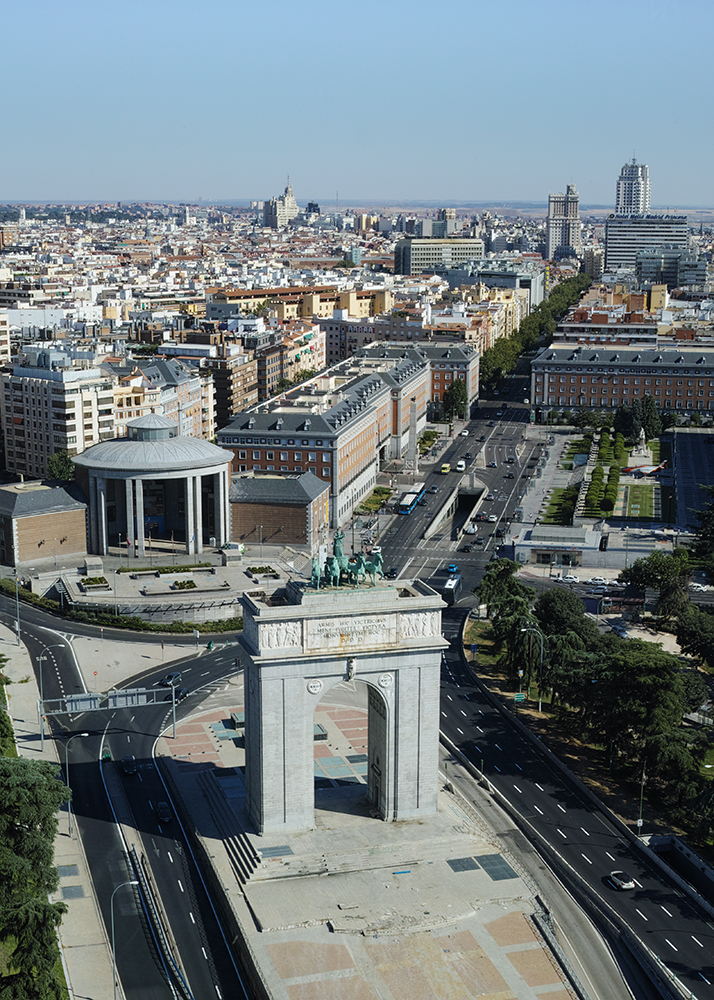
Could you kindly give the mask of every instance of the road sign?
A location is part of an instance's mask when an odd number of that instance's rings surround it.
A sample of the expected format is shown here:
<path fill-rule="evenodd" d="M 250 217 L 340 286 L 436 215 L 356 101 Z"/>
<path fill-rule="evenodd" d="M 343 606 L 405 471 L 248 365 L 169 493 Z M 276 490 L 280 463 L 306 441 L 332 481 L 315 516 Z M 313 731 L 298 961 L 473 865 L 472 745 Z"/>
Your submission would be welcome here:
<path fill-rule="evenodd" d="M 472 653 L 476 653 L 478 650 L 478 644 L 472 643 L 470 647 Z"/>
<path fill-rule="evenodd" d="M 521 702 L 525 701 L 526 695 L 523 693 L 518 692 L 514 696 L 514 702 Z"/>
<path fill-rule="evenodd" d="M 107 707 L 110 709 L 118 709 L 132 707 L 137 707 L 149 704 L 155 704 L 157 696 L 162 696 L 164 692 L 157 692 L 144 689 L 122 689 L 118 690 L 110 691 L 107 696 Z"/>
<path fill-rule="evenodd" d="M 85 694 L 66 697 L 66 711 L 71 714 L 77 714 L 95 710 L 99 707 L 100 697 L 97 693 L 88 693 Z"/>
<path fill-rule="evenodd" d="M 643 823 L 643 819 L 639 818 L 637 821 L 637 825 L 638 827 L 642 827 Z"/>

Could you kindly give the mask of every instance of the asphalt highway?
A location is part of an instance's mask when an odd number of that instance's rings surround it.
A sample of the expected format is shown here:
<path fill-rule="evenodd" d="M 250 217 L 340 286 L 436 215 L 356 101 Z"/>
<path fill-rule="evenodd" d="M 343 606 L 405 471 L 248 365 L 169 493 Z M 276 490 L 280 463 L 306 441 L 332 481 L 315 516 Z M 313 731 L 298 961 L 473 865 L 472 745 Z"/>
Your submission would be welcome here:
<path fill-rule="evenodd" d="M 467 610 L 450 610 L 444 613 L 444 636 L 453 643 L 447 653 L 442 672 L 441 728 L 445 735 L 474 766 L 481 771 L 510 804 L 601 902 L 603 911 L 613 910 L 698 1000 L 714 996 L 714 923 L 624 836 L 605 811 L 599 809 L 571 783 L 540 749 L 537 740 L 523 735 L 507 714 L 492 704 L 463 665 L 459 649 L 461 628 Z M 635 891 L 616 891 L 607 877 L 614 870 L 626 870 L 636 882 Z"/>
<path fill-rule="evenodd" d="M 193 997 L 239 998 L 248 996 L 224 933 L 178 817 L 162 824 L 156 813 L 157 802 L 170 800 L 154 761 L 153 750 L 158 735 L 170 722 L 171 702 L 163 700 L 158 704 L 137 709 L 91 712 L 76 716 L 60 716 L 53 733 L 58 742 L 67 736 L 86 731 L 90 736 L 72 742 L 69 777 L 73 793 L 72 808 L 74 822 L 81 838 L 109 938 L 110 932 L 110 898 L 115 887 L 135 877 L 126 855 L 133 846 L 158 895 L 172 953 Z M 181 979 L 165 956 L 145 896 L 129 886 L 115 895 L 114 913 L 118 971 L 127 1000 L 162 1000 L 190 995 L 182 989 Z M 86 691 L 70 646 L 56 631 L 63 624 L 76 635 L 81 630 L 72 623 L 64 623 L 37 609 L 21 606 L 22 637 L 27 646 L 45 699 L 57 698 Z M 191 713 L 217 683 L 236 670 L 236 656 L 231 647 L 221 647 L 209 654 L 202 647 L 199 659 L 189 644 L 186 661 L 174 661 L 170 669 L 180 669 L 191 693 L 177 708 L 178 717 Z M 166 668 L 139 673 L 121 686 L 157 688 L 165 699 L 167 691 L 158 684 Z M 15 603 L 0 595 L 0 620 L 12 626 L 15 621 Z M 116 819 L 128 815 L 136 832 L 136 842 L 126 843 Z M 136 756 L 137 773 L 125 774 L 117 762 L 127 755 Z M 112 637 L 133 642 L 144 636 L 116 632 Z M 101 769 L 112 768 L 106 796 Z M 99 762 L 104 750 L 109 750 L 113 763 Z M 97 636 L 97 630 L 84 626 L 81 634 Z M 66 748 L 59 753 L 66 772 Z"/>

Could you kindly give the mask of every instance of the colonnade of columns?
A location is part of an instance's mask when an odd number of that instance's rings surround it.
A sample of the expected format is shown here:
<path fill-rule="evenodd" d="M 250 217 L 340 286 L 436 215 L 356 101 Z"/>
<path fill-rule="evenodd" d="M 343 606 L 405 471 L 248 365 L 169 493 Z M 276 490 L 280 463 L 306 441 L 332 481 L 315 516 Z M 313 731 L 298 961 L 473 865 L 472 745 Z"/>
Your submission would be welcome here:
<path fill-rule="evenodd" d="M 146 551 L 144 508 L 144 478 L 134 477 L 115 481 L 117 485 L 117 507 L 119 503 L 120 481 L 124 481 L 127 551 L 139 558 L 145 557 Z M 203 552 L 204 530 L 202 483 L 204 476 L 200 473 L 177 477 L 157 477 L 166 480 L 184 478 L 186 551 L 189 555 Z M 90 525 L 90 551 L 105 556 L 108 551 L 107 500 L 107 477 L 90 473 L 89 481 Z M 219 471 L 207 474 L 213 479 L 214 508 L 214 528 L 216 543 L 219 547 L 230 540 L 229 483 L 229 467 Z"/>

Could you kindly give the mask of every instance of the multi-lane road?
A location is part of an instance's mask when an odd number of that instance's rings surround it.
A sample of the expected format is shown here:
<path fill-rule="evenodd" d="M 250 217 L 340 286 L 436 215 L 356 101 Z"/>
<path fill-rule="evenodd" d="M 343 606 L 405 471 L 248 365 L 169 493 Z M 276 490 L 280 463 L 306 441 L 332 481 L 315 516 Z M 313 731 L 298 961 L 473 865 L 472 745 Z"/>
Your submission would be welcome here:
<path fill-rule="evenodd" d="M 522 829 L 531 830 L 536 848 L 542 839 L 549 848 L 546 856 L 561 861 L 561 868 L 571 873 L 570 885 L 580 882 L 591 900 L 606 916 L 616 916 L 697 1000 L 714 997 L 714 921 L 686 896 L 613 821 L 606 810 L 598 807 L 545 753 L 537 740 L 521 730 L 509 715 L 486 695 L 464 664 L 459 640 L 466 611 L 450 610 L 444 613 L 444 636 L 452 641 L 442 669 L 441 730 L 451 744 L 485 777 L 523 820 Z M 608 879 L 610 871 L 627 870 L 636 882 L 634 891 L 616 891 Z"/>
<path fill-rule="evenodd" d="M 468 436 L 456 434 L 432 471 L 423 479 L 429 488 L 437 488 L 437 495 L 427 493 L 428 506 L 417 506 L 413 514 L 395 518 L 391 526 L 380 538 L 385 567 L 396 566 L 401 577 L 418 577 L 431 580 L 438 590 L 446 577 L 446 563 L 457 562 L 463 573 L 465 590 L 474 586 L 482 574 L 485 565 L 499 549 L 501 542 L 498 532 L 519 505 L 530 477 L 534 475 L 543 445 L 525 438 L 528 416 L 528 408 L 492 405 L 481 407 L 485 419 L 470 422 Z M 442 510 L 457 485 L 471 473 L 484 489 L 483 499 L 479 504 L 479 513 L 492 520 L 477 521 L 478 535 L 460 535 L 469 511 L 463 506 L 454 517 L 445 516 L 432 538 L 424 537 L 434 518 L 442 519 Z M 467 473 L 453 471 L 460 458 L 465 460 Z M 444 476 L 438 471 L 442 463 L 450 463 L 452 471 Z M 472 552 L 457 551 L 468 543 L 472 545 Z"/>
<path fill-rule="evenodd" d="M 157 705 L 60 717 L 66 725 L 54 727 L 58 743 L 66 735 L 88 731 L 89 737 L 75 740 L 70 748 L 73 821 L 83 844 L 96 895 L 109 937 L 112 891 L 122 883 L 136 879 L 136 870 L 129 865 L 128 853 L 134 847 L 142 875 L 153 890 L 153 896 L 129 886 L 116 893 L 114 916 L 118 972 L 127 1000 L 167 1000 L 171 998 L 239 998 L 248 996 L 234 950 L 230 946 L 178 816 L 163 824 L 157 813 L 157 802 L 171 800 L 154 760 L 155 741 L 170 719 L 171 703 L 162 699 Z M 58 620 L 36 609 L 22 607 L 22 637 L 30 653 L 46 699 L 65 697 L 86 691 L 69 642 L 57 632 Z M 177 664 L 191 693 L 178 709 L 182 716 L 195 709 L 214 687 L 235 673 L 235 651 L 228 645 L 197 658 L 187 641 L 187 660 Z M 153 670 L 130 679 L 121 686 L 157 689 L 166 669 Z M 0 595 L 0 621 L 15 625 L 14 601 Z M 131 754 L 137 759 L 137 773 L 125 774 L 117 762 Z M 114 632 L 113 638 L 156 643 L 156 637 Z M 73 634 L 97 635 L 97 629 L 71 624 Z M 103 751 L 109 751 L 113 763 L 101 763 Z M 60 759 L 66 761 L 65 747 L 60 747 Z M 151 906 L 158 899 L 158 919 Z"/>

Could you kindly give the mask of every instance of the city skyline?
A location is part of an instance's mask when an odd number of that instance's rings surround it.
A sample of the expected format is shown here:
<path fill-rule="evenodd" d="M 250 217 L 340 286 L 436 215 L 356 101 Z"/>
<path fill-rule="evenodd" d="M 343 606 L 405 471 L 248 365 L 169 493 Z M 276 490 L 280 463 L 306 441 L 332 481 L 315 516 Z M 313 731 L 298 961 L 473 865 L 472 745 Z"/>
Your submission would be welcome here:
<path fill-rule="evenodd" d="M 310 200 L 388 203 L 398 201 L 547 203 L 548 194 L 575 183 L 583 206 L 613 206 L 620 166 L 634 155 L 651 170 L 653 208 L 705 207 L 714 204 L 707 167 L 713 141 L 702 128 L 699 112 L 712 89 L 704 45 L 714 18 L 710 5 L 694 0 L 682 10 L 668 0 L 600 3 L 596 22 L 588 9 L 556 2 L 547 11 L 519 0 L 509 6 L 508 25 L 493 5 L 451 0 L 438 15 L 421 0 L 385 6 L 366 0 L 357 16 L 313 0 L 297 9 L 280 0 L 259 7 L 212 0 L 199 12 L 186 2 L 124 5 L 122 17 L 82 0 L 58 8 L 44 0 L 6 11 L 6 34 L 28 44 L 8 47 L 4 130 L 7 151 L 0 180 L 0 202 L 134 201 L 233 202 L 269 199 L 282 191 L 288 173 L 300 203 Z M 673 86 L 652 91 L 653 66 L 666 66 Z M 697 100 L 685 100 L 675 81 L 684 79 Z M 554 30 L 568 39 L 551 59 Z"/>

